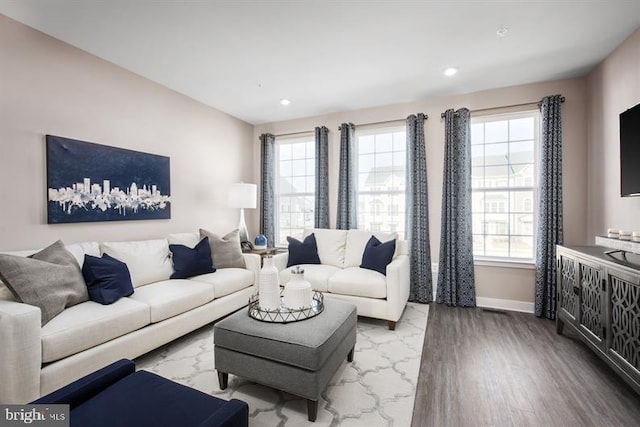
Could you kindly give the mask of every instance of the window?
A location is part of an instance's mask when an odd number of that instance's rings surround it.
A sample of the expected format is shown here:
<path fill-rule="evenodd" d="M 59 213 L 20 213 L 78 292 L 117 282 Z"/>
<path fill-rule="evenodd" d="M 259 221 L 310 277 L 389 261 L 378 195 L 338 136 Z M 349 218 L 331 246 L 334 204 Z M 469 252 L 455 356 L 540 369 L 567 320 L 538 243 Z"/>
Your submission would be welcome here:
<path fill-rule="evenodd" d="M 471 126 L 473 247 L 474 257 L 480 259 L 534 261 L 535 206 L 533 202 L 537 198 L 536 175 L 536 162 L 539 133 L 539 113 L 534 111 L 519 113 L 477 117 L 472 117 Z"/>
<path fill-rule="evenodd" d="M 391 232 L 397 232 L 400 238 L 404 238 L 405 210 L 405 175 L 406 153 L 406 135 L 405 127 L 382 128 L 356 131 L 358 186 L 358 228 L 374 231 Z"/>
<path fill-rule="evenodd" d="M 276 228 L 275 232 L 276 240 L 276 245 L 287 245 L 286 237 L 291 236 L 301 240 L 304 228 L 312 228 L 314 224 L 315 196 L 315 148 L 314 135 L 300 138 L 276 139 L 276 174 L 277 178 L 275 193 L 276 216 L 275 220 Z"/>

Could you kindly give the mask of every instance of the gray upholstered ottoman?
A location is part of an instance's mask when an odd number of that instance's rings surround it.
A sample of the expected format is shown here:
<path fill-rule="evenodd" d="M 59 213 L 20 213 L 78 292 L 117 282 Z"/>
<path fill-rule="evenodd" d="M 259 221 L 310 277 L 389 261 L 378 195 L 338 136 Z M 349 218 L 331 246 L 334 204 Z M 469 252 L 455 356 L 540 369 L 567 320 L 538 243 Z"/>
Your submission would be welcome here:
<path fill-rule="evenodd" d="M 356 336 L 357 313 L 354 305 L 333 299 L 324 299 L 325 307 L 323 312 L 315 317 L 306 320 L 284 324 L 262 322 L 251 318 L 246 310 L 242 310 L 216 323 L 214 327 L 214 342 L 215 364 L 221 389 L 226 389 L 229 372 L 251 380 L 307 399 L 308 417 L 309 421 L 315 421 L 317 414 L 317 408 L 320 395 L 345 358 L 352 362 Z"/>

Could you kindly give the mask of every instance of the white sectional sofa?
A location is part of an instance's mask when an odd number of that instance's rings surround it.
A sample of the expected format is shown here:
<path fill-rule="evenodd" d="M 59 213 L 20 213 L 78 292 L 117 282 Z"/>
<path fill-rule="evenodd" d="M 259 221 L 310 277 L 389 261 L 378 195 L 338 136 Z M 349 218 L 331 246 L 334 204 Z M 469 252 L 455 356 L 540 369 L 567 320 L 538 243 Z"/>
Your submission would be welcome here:
<path fill-rule="evenodd" d="M 199 233 L 179 233 L 161 239 L 132 242 L 90 242 L 65 246 L 82 266 L 85 254 L 99 256 L 105 252 L 120 256 L 129 269 L 135 291 L 131 296 L 122 298 L 110 305 L 102 305 L 89 300 L 66 309 L 42 327 L 40 308 L 16 301 L 8 290 L 0 284 L 0 403 L 26 403 L 122 358 L 132 359 L 241 308 L 247 305 L 250 295 L 255 293 L 261 258 L 257 255 L 244 254 L 246 268 L 223 268 L 212 273 L 186 279 L 169 279 L 172 272 L 169 244 L 175 243 L 193 247 L 199 240 Z M 20 251 L 12 254 L 26 256 L 37 251 Z"/>
<path fill-rule="evenodd" d="M 313 289 L 325 293 L 325 297 L 341 299 L 355 304 L 359 315 L 387 320 L 389 329 L 395 330 L 396 322 L 400 319 L 409 297 L 409 263 L 407 241 L 397 240 L 393 260 L 386 266 L 386 276 L 376 271 L 360 268 L 365 247 L 372 235 L 384 242 L 398 237 L 394 234 L 356 230 L 306 229 L 303 238 L 314 232 L 321 264 L 303 264 L 305 279 L 311 283 Z M 284 286 L 289 280 L 292 267 L 287 268 L 288 253 L 274 255 L 274 262 L 279 271 L 280 283 Z"/>

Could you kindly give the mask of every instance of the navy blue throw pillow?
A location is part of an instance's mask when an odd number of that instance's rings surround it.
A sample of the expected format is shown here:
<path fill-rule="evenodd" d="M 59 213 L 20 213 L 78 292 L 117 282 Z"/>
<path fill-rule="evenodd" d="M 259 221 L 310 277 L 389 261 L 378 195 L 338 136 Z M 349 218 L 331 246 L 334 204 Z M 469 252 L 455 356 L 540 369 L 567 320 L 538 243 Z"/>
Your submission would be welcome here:
<path fill-rule="evenodd" d="M 386 266 L 392 261 L 396 245 L 396 241 L 395 239 L 387 241 L 383 243 L 374 236 L 371 236 L 365 247 L 361 266 L 359 267 L 376 271 L 386 276 Z"/>
<path fill-rule="evenodd" d="M 90 300 L 105 305 L 112 304 L 122 297 L 131 296 L 134 291 L 131 280 L 130 273 L 126 264 L 112 257 L 107 254 L 103 254 L 102 258 L 97 257 L 85 254 L 82 271 L 87 287 Z"/>
<path fill-rule="evenodd" d="M 172 254 L 174 273 L 171 275 L 171 279 L 183 279 L 199 275 L 216 272 L 216 270 L 213 265 L 208 237 L 204 237 L 193 249 L 183 245 L 175 244 L 170 244 L 169 248 Z"/>
<path fill-rule="evenodd" d="M 312 233 L 301 242 L 293 237 L 286 237 L 289 244 L 288 249 L 288 258 L 287 267 L 302 264 L 321 264 L 317 251 L 317 246 L 314 233 Z"/>

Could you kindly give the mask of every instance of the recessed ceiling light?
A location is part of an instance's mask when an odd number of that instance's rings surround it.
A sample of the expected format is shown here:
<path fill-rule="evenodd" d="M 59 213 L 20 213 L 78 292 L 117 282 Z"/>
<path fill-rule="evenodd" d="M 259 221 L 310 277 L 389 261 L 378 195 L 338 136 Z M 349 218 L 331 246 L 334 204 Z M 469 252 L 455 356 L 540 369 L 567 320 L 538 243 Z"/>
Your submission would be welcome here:
<path fill-rule="evenodd" d="M 504 26 L 501 26 L 496 32 L 496 33 L 499 38 L 505 38 L 509 30 L 508 27 Z"/>
<path fill-rule="evenodd" d="M 290 100 L 288 99 L 284 98 L 280 100 L 281 105 L 286 106 L 290 104 Z"/>
<path fill-rule="evenodd" d="M 444 73 L 445 76 L 451 76 L 455 75 L 458 71 L 458 68 L 454 67 L 448 67 L 450 68 L 446 68 L 443 73 Z"/>

